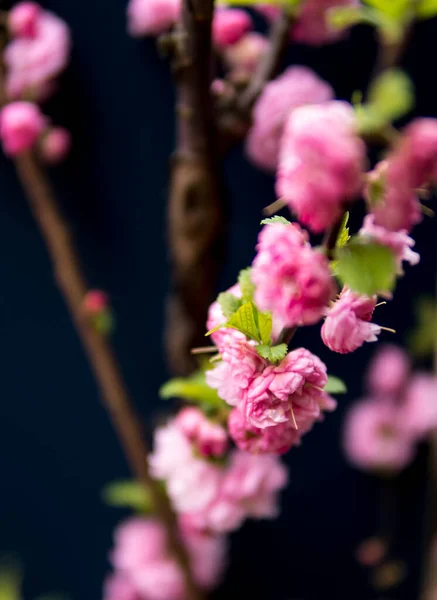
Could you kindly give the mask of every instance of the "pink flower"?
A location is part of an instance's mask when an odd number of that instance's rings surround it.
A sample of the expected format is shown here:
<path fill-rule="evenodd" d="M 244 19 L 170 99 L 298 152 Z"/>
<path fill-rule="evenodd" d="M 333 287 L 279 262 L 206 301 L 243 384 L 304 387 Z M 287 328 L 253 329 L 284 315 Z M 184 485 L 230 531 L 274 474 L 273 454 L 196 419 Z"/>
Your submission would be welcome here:
<path fill-rule="evenodd" d="M 8 12 L 8 28 L 12 37 L 27 37 L 31 38 L 36 36 L 37 31 L 38 21 L 41 11 L 40 5 L 34 2 L 29 2 L 25 1 L 17 4 Z"/>
<path fill-rule="evenodd" d="M 105 582 L 104 587 L 103 600 L 142 600 L 136 588 L 127 576 L 120 573 L 116 573 L 108 577 Z"/>
<path fill-rule="evenodd" d="M 244 341 L 246 338 L 243 333 L 235 329 L 229 328 L 221 328 L 211 334 L 211 338 L 215 345 L 220 349 L 227 345 L 231 344 L 238 341 Z M 226 322 L 226 319 L 218 301 L 214 301 L 211 305 L 208 311 L 208 318 L 206 326 L 208 331 Z M 234 285 L 226 291 L 231 294 L 240 299 L 242 295 L 239 284 Z"/>
<path fill-rule="evenodd" d="M 408 235 L 407 230 L 395 231 L 390 231 L 382 227 L 375 224 L 375 215 L 367 215 L 364 220 L 363 226 L 359 232 L 359 235 L 372 238 L 379 244 L 384 245 L 393 250 L 397 261 L 399 274 L 403 274 L 402 262 L 405 261 L 412 265 L 416 265 L 420 260 L 420 255 L 412 250 L 416 242 Z"/>
<path fill-rule="evenodd" d="M 414 447 L 411 437 L 405 435 L 399 426 L 398 415 L 399 408 L 393 403 L 367 399 L 356 403 L 351 407 L 346 417 L 344 437 L 344 446 L 347 457 L 353 464 L 361 469 L 386 472 L 395 472 L 402 469 L 413 459 Z"/>
<path fill-rule="evenodd" d="M 326 318 L 321 331 L 323 342 L 333 351 L 343 354 L 355 351 L 366 342 L 375 342 L 381 331 L 381 327 L 370 322 L 376 303 L 376 297 L 366 297 L 353 292 L 348 288 L 344 288 L 338 300 L 328 309 Z"/>
<path fill-rule="evenodd" d="M 433 430 L 437 428 L 437 377 L 426 373 L 419 372 L 414 374 L 408 385 L 405 397 L 400 409 L 400 414 L 401 426 L 407 435 L 416 439 L 422 439 L 428 436 Z"/>
<path fill-rule="evenodd" d="M 410 370 L 410 361 L 404 350 L 399 347 L 392 345 L 383 345 L 374 356 L 370 364 L 367 375 L 367 385 L 370 391 L 373 396 L 382 398 L 393 395 L 395 396 L 400 395 L 405 387 Z"/>
<path fill-rule="evenodd" d="M 115 531 L 115 547 L 111 555 L 111 561 L 115 569 L 115 574 L 107 585 L 105 600 L 123 600 L 123 593 L 128 600 L 139 598 L 146 600 L 184 600 L 185 594 L 183 573 L 169 552 L 166 531 L 159 521 L 149 518 L 136 517 L 123 522 Z M 223 537 L 201 534 L 190 529 L 181 521 L 180 532 L 187 549 L 195 579 L 200 586 L 207 589 L 217 583 L 224 567 L 225 542 Z"/>
<path fill-rule="evenodd" d="M 43 160 L 49 164 L 56 164 L 64 160 L 69 152 L 71 145 L 71 136 L 68 130 L 62 127 L 55 127 L 50 129 L 49 129 L 42 139 L 40 149 Z"/>
<path fill-rule="evenodd" d="M 355 115 L 351 106 L 344 102 L 333 101 L 318 105 L 311 105 L 299 107 L 292 111 L 287 121 L 281 142 L 277 178 L 277 193 L 288 203 L 290 210 L 296 214 L 299 220 L 317 234 L 331 226 L 340 218 L 346 204 L 350 203 L 361 191 L 361 177 L 365 156 L 365 148 L 355 129 Z"/>
<path fill-rule="evenodd" d="M 413 188 L 417 188 L 427 183 L 436 181 L 437 177 L 437 119 L 433 118 L 417 118 L 407 126 L 397 152 L 403 157 L 404 162 L 408 168 L 409 183 Z"/>
<path fill-rule="evenodd" d="M 239 9 L 233 9 L 217 8 L 214 13 L 213 28 L 212 34 L 214 43 L 217 48 L 222 49 L 236 43 L 242 38 L 244 34 L 251 30 L 254 25 L 250 16 L 245 10 Z"/>
<path fill-rule="evenodd" d="M 206 380 L 209 386 L 217 390 L 220 397 L 233 407 L 245 402 L 247 391 L 255 376 L 265 368 L 268 363 L 260 357 L 253 346 L 246 341 L 238 341 L 234 343 L 227 345 L 222 349 L 222 360 L 214 369 L 206 371 Z"/>
<path fill-rule="evenodd" d="M 250 75 L 254 70 L 269 47 L 269 42 L 267 38 L 259 33 L 255 32 L 248 32 L 239 41 L 232 45 L 225 48 L 224 53 L 224 57 L 227 64 L 234 74 L 234 79 L 241 75 Z"/>
<path fill-rule="evenodd" d="M 330 26 L 328 18 L 328 13 L 329 9 L 339 6 L 359 6 L 358 0 L 303 0 L 296 23 L 292 27 L 292 36 L 295 41 L 311 45 L 317 46 L 337 41 L 344 35 L 343 31 Z"/>
<path fill-rule="evenodd" d="M 269 311 L 286 326 L 309 325 L 319 321 L 335 292 L 335 285 L 330 272 L 327 258 L 321 253 L 312 249 L 307 240 L 307 235 L 297 224 L 271 224 L 264 227 L 259 235 L 256 256 L 253 263 L 252 280 L 256 286 L 255 301 L 260 310 Z"/>
<path fill-rule="evenodd" d="M 230 412 L 228 423 L 229 433 L 234 442 L 240 449 L 253 454 L 261 454 L 270 453 L 280 455 L 288 451 L 292 446 L 299 445 L 303 432 L 300 427 L 297 431 L 290 421 L 262 429 L 254 426 L 249 423 L 239 409 L 235 408 Z"/>
<path fill-rule="evenodd" d="M 281 423 L 291 423 L 304 432 L 309 430 L 316 419 L 320 417 L 322 409 L 331 410 L 335 408 L 335 402 L 322 390 L 327 382 L 326 367 L 319 358 L 303 348 L 299 348 L 287 354 L 278 366 L 270 366 L 254 379 L 248 391 L 245 407 L 245 415 L 249 424 L 260 429 L 275 427 Z"/>
<path fill-rule="evenodd" d="M 26 93 L 38 98 L 46 93 L 52 79 L 58 75 L 65 69 L 69 56 L 71 43 L 69 30 L 65 22 L 49 11 L 41 10 L 38 15 L 35 34 L 31 37 L 19 37 L 10 41 L 5 50 L 4 59 L 7 70 L 6 86 L 8 95 L 13 98 L 17 98 Z"/>
<path fill-rule="evenodd" d="M 272 22 L 276 20 L 281 14 L 281 9 L 276 6 L 268 4 L 258 4 L 253 8 L 265 17 L 268 21 Z"/>
<path fill-rule="evenodd" d="M 0 113 L 0 138 L 2 142 L 4 151 L 8 156 L 15 156 L 32 148 L 43 131 L 46 125 L 46 121 L 39 109 L 35 104 L 28 102 L 14 102 L 5 106 Z"/>
<path fill-rule="evenodd" d="M 192 407 L 184 407 L 178 414 L 176 418 L 176 422 L 186 437 L 196 448 L 201 455 L 207 457 L 213 456 L 218 457 L 222 456 L 226 451 L 228 444 L 228 438 L 225 429 L 220 425 L 209 420 L 198 408 Z"/>
<path fill-rule="evenodd" d="M 157 429 L 155 433 L 155 439 L 154 452 L 148 457 L 152 474 L 154 478 L 165 480 L 168 494 L 177 512 L 185 513 L 201 511 L 209 505 L 217 495 L 220 487 L 223 474 L 221 468 L 213 463 L 194 456 L 193 446 L 184 434 L 176 420 L 172 420 L 166 425 Z"/>
<path fill-rule="evenodd" d="M 255 164 L 262 168 L 274 171 L 277 166 L 280 142 L 286 120 L 291 111 L 297 107 L 306 104 L 312 104 L 325 102 L 333 98 L 334 93 L 330 85 L 322 80 L 311 70 L 306 67 L 296 66 L 289 68 L 280 76 L 266 85 L 254 108 L 253 115 L 253 126 L 248 135 L 246 149 L 248 155 Z"/>
<path fill-rule="evenodd" d="M 178 18 L 181 8 L 181 0 L 130 0 L 127 11 L 128 23 L 128 31 L 133 36 L 157 36 L 171 28 Z"/>

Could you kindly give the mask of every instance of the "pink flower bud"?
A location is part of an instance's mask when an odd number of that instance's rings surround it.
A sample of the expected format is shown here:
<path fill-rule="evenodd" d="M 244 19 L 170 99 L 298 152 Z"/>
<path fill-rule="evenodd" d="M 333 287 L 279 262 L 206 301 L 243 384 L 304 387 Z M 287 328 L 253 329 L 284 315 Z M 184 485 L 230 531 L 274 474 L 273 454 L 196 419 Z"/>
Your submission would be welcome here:
<path fill-rule="evenodd" d="M 4 151 L 8 156 L 15 156 L 32 148 L 43 131 L 46 124 L 46 120 L 36 105 L 29 102 L 14 102 L 5 106 L 0 113 L 0 138 L 2 142 Z"/>
<path fill-rule="evenodd" d="M 63 161 L 69 152 L 71 145 L 71 136 L 68 130 L 62 127 L 56 127 L 49 129 L 42 139 L 40 148 L 42 157 L 47 164 L 56 164 Z"/>
<path fill-rule="evenodd" d="M 85 311 L 91 316 L 98 315 L 105 311 L 108 307 L 108 297 L 106 293 L 102 291 L 98 290 L 89 291 L 85 297 L 83 306 Z"/>
<path fill-rule="evenodd" d="M 217 8 L 214 15 L 212 35 L 213 35 L 213 42 L 217 48 L 222 49 L 237 42 L 242 38 L 244 34 L 251 30 L 253 26 L 252 20 L 250 16 L 245 10 L 239 9 L 229 9 Z"/>
<path fill-rule="evenodd" d="M 127 11 L 128 23 L 128 31 L 133 36 L 157 36 L 171 28 L 178 18 L 181 8 L 181 0 L 130 0 Z"/>
<path fill-rule="evenodd" d="M 13 7 L 9 12 L 8 17 L 8 26 L 11 36 L 16 37 L 26 37 L 31 38 L 35 36 L 36 34 L 38 19 L 42 8 L 35 2 L 21 2 Z"/>
<path fill-rule="evenodd" d="M 406 384 L 410 371 L 411 366 L 410 361 L 405 351 L 401 348 L 390 344 L 385 344 L 375 354 L 370 364 L 367 375 L 367 385 L 369 390 L 373 396 L 382 398 L 392 395 L 399 396 Z"/>
<path fill-rule="evenodd" d="M 269 46 L 269 42 L 266 37 L 256 32 L 249 32 L 242 37 L 239 41 L 225 49 L 224 54 L 226 62 L 233 71 L 246 73 L 250 74 L 255 69 L 262 57 L 266 52 Z"/>
<path fill-rule="evenodd" d="M 433 375 L 421 372 L 414 374 L 408 386 L 404 401 L 401 407 L 400 412 L 401 426 L 407 436 L 411 436 L 419 440 L 426 438 L 431 432 L 437 428 L 437 377 Z"/>

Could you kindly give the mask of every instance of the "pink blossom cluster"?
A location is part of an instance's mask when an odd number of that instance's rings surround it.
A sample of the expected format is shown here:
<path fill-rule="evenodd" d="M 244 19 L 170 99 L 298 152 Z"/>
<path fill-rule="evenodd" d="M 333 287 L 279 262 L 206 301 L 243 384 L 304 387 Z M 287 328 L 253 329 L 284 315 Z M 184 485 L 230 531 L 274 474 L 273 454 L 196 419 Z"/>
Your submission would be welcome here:
<path fill-rule="evenodd" d="M 287 472 L 274 455 L 255 456 L 235 449 L 221 461 L 211 460 L 198 452 L 198 444 L 191 442 L 191 435 L 186 435 L 185 418 L 177 417 L 155 431 L 155 447 L 150 459 L 153 477 L 165 481 L 167 491 L 175 509 L 194 530 L 206 532 L 224 533 L 232 531 L 240 526 L 246 518 L 272 518 L 278 514 L 278 493 L 287 483 Z"/>
<path fill-rule="evenodd" d="M 370 322 L 376 305 L 376 296 L 370 297 L 357 294 L 345 287 L 338 298 L 327 311 L 327 315 L 321 331 L 322 338 L 325 344 L 333 351 L 343 354 L 352 352 L 356 350 L 366 342 L 375 342 L 381 331 L 381 327 Z"/>
<path fill-rule="evenodd" d="M 349 104 L 339 101 L 332 101 L 319 105 L 311 105 L 299 107 L 292 111 L 286 123 L 280 146 L 276 188 L 278 196 L 282 198 L 300 221 L 314 232 L 320 233 L 338 221 L 348 204 L 358 197 L 361 190 L 361 177 L 363 172 L 365 157 L 365 145 L 356 133 L 355 112 Z"/>
<path fill-rule="evenodd" d="M 306 104 L 317 104 L 332 100 L 334 93 L 330 85 L 321 79 L 310 68 L 299 66 L 294 66 L 288 68 L 277 78 L 265 86 L 253 110 L 253 125 L 248 135 L 246 147 L 247 154 L 255 164 L 262 168 L 274 171 L 277 165 L 280 144 L 287 118 L 293 109 Z"/>
<path fill-rule="evenodd" d="M 253 262 L 252 279 L 256 286 L 255 301 L 261 311 L 270 311 L 286 327 L 316 324 L 321 318 L 335 293 L 335 287 L 327 258 L 320 252 L 312 248 L 308 240 L 308 234 L 296 224 L 286 224 L 277 223 L 266 225 L 261 231 L 258 239 L 257 254 Z"/>
<path fill-rule="evenodd" d="M 362 469 L 385 473 L 397 472 L 407 466 L 414 456 L 417 443 L 428 436 L 437 426 L 437 377 L 421 372 L 411 372 L 408 357 L 402 349 L 395 346 L 386 346 L 379 351 L 370 366 L 367 379 L 369 397 L 354 403 L 346 416 L 344 435 L 344 446 L 346 454 L 351 463 Z"/>
<path fill-rule="evenodd" d="M 235 82 L 246 81 L 257 66 L 270 47 L 270 43 L 267 37 L 255 31 L 250 31 L 244 35 L 235 43 L 226 46 L 223 50 L 223 57 L 227 67 L 230 69 L 229 78 Z"/>
<path fill-rule="evenodd" d="M 114 535 L 115 546 L 109 557 L 115 572 L 106 580 L 103 596 L 104 600 L 184 600 L 186 597 L 183 573 L 169 551 L 166 532 L 164 526 L 154 518 L 136 517 L 127 520 L 117 527 Z M 212 588 L 220 579 L 225 562 L 226 542 L 223 536 L 214 536 L 193 530 L 181 519 L 180 524 L 180 536 L 187 549 L 194 578 L 200 587 L 206 590 Z"/>
<path fill-rule="evenodd" d="M 53 81 L 65 68 L 69 58 L 71 43 L 69 29 L 64 21 L 52 13 L 43 9 L 37 4 L 33 2 L 21 2 L 10 11 L 8 22 L 10 35 L 14 38 L 7 45 L 4 52 L 4 60 L 7 72 L 6 81 L 6 87 L 8 96 L 13 99 L 21 98 L 25 95 L 37 99 L 45 98 L 53 88 Z"/>
<path fill-rule="evenodd" d="M 418 190 L 437 181 L 437 119 L 427 118 L 420 118 L 414 120 L 405 130 L 400 140 L 393 150 L 384 161 L 378 164 L 370 175 L 366 191 L 366 196 L 371 210 L 374 216 L 374 224 L 393 232 L 402 231 L 408 233 L 421 219 L 421 210 L 418 195 Z M 380 189 L 375 198 L 375 187 Z"/>

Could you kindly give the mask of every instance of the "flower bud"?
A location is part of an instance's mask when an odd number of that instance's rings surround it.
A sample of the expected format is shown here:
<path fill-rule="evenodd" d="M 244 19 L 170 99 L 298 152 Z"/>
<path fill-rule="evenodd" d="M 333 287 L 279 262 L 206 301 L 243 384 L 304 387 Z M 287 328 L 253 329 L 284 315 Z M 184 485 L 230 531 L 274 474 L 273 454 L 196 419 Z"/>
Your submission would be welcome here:
<path fill-rule="evenodd" d="M 17 101 L 9 104 L 5 106 L 0 113 L 0 136 L 5 154 L 11 156 L 15 156 L 27 150 L 31 149 L 45 128 L 46 121 L 39 108 L 34 103 Z"/>

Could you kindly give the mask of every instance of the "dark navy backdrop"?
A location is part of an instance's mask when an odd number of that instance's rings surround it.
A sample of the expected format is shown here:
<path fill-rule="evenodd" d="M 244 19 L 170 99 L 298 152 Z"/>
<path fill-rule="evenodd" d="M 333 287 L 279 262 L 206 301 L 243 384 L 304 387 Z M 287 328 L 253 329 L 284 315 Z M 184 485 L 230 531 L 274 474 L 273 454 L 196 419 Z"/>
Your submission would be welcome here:
<path fill-rule="evenodd" d="M 26 575 L 26 599 L 47 591 L 63 591 L 73 600 L 97 600 L 108 564 L 106 558 L 111 542 L 111 531 L 122 514 L 101 504 L 99 493 L 105 482 L 128 475 L 119 446 L 99 400 L 79 343 L 54 283 L 46 253 L 10 164 L 1 155 L 0 184 L 0 346 L 1 382 L 0 425 L 1 484 L 0 505 L 0 552 L 20 556 Z M 67 164 L 52 174 L 65 211 L 69 215 L 91 285 L 109 290 L 117 315 L 116 349 L 137 404 L 150 428 L 162 408 L 156 393 L 166 374 L 161 348 L 162 306 L 168 282 L 164 236 L 164 209 L 168 178 L 167 159 L 173 144 L 173 93 L 167 65 L 158 58 L 153 42 L 130 39 L 125 32 L 125 0 L 53 0 L 42 3 L 62 16 L 72 28 L 74 48 L 71 66 L 63 79 L 60 92 L 46 109 L 57 121 L 71 128 L 74 139 L 74 151 Z M 275 523 L 251 523 L 235 536 L 227 580 L 216 598 L 250 597 L 255 600 L 375 599 L 367 584 L 367 575 L 354 563 L 353 550 L 357 542 L 377 529 L 378 482 L 349 468 L 342 457 L 339 438 L 344 406 L 361 392 L 360 373 L 372 350 L 370 346 L 343 358 L 323 351 L 317 328 L 295 338 L 323 356 L 333 374 L 343 374 L 351 392 L 337 411 L 313 431 L 300 449 L 293 450 L 287 458 L 290 469 L 290 485 L 283 498 L 283 515 Z M 252 169 L 238 149 L 229 159 L 225 169 L 233 205 L 230 257 L 222 283 L 227 286 L 252 257 L 262 208 L 274 199 L 272 179 Z M 375 53 L 371 31 L 359 28 L 348 42 L 319 50 L 294 48 L 289 61 L 311 64 L 323 76 L 333 82 L 340 97 L 349 98 L 352 91 L 365 85 Z M 409 556 L 413 568 L 403 587 L 390 597 L 400 600 L 416 599 L 416 590 L 425 451 L 421 452 L 418 463 L 403 476 L 397 545 L 400 556 Z M 401 282 L 395 302 L 378 310 L 378 322 L 397 329 L 399 342 L 409 324 L 413 297 L 418 291 L 431 293 L 434 287 L 436 223 L 429 219 L 417 229 L 422 262 Z M 437 115 L 437 92 L 431 80 L 436 23 L 421 24 L 406 62 L 417 84 L 420 114 Z"/>

